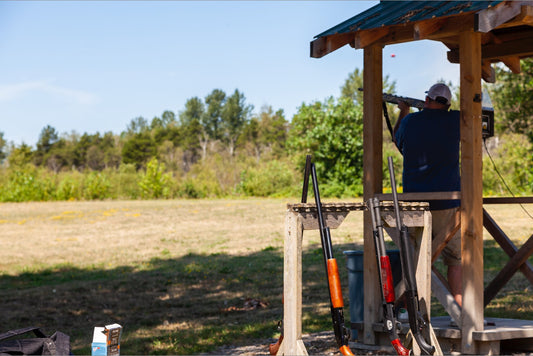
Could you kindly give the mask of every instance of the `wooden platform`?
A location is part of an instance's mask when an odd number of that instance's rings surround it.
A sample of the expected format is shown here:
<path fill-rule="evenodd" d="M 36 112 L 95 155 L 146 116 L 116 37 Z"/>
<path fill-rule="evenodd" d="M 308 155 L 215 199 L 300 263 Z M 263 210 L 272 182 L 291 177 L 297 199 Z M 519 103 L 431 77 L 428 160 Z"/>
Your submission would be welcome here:
<path fill-rule="evenodd" d="M 473 338 L 480 347 L 480 354 L 485 355 L 514 354 L 527 355 L 533 355 L 533 321 L 501 318 L 493 318 L 487 317 L 485 320 L 484 330 L 473 332 Z M 441 348 L 444 354 L 461 354 L 462 331 L 455 325 L 449 316 L 432 317 L 431 322 L 434 332 L 438 339 Z M 374 331 L 378 333 L 378 345 L 366 345 L 360 342 L 350 342 L 351 351 L 363 351 L 368 354 L 381 354 L 394 351 L 390 344 L 387 333 L 382 324 L 373 324 Z M 400 334 L 404 335 L 409 331 L 409 327 L 408 323 L 402 323 Z M 363 331 L 363 323 L 352 323 L 352 328 Z"/>
<path fill-rule="evenodd" d="M 484 331 L 474 331 L 472 335 L 473 339 L 480 345 L 480 354 L 490 355 L 506 353 L 511 349 L 523 352 L 533 352 L 533 321 L 525 320 L 485 317 Z M 433 328 L 443 350 L 460 352 L 462 334 L 460 329 L 452 324 L 450 316 L 444 317 L 433 317 L 432 322 Z"/>

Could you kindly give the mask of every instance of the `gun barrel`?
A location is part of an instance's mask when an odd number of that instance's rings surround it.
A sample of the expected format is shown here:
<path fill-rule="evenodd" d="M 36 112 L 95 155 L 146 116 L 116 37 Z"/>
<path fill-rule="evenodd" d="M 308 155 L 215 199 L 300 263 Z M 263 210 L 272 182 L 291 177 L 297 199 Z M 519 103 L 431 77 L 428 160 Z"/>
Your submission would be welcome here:
<path fill-rule="evenodd" d="M 396 104 L 399 104 L 399 102 L 405 102 L 411 106 L 416 108 L 420 110 L 422 110 L 424 107 L 425 102 L 419 99 L 412 98 L 408 97 L 404 97 L 386 93 L 383 93 L 383 101 Z"/>
<path fill-rule="evenodd" d="M 344 305 L 337 262 L 333 255 L 331 236 L 329 227 L 325 226 L 321 204 L 315 164 L 310 162 L 310 171 L 315 199 L 320 234 L 327 277 L 327 283 L 330 294 L 330 298 L 331 316 L 336 340 L 342 354 L 345 355 L 353 355 L 348 345 L 349 336 L 345 327 L 343 312 Z"/>
<path fill-rule="evenodd" d="M 405 102 L 410 105 L 409 106 L 417 108 L 418 110 L 422 110 L 424 107 L 425 102 L 422 100 L 414 98 L 409 97 L 405 97 L 387 93 L 383 93 L 382 96 L 383 101 L 386 102 L 391 103 L 398 104 L 401 102 Z M 363 88 L 358 88 L 359 91 L 363 91 Z"/>

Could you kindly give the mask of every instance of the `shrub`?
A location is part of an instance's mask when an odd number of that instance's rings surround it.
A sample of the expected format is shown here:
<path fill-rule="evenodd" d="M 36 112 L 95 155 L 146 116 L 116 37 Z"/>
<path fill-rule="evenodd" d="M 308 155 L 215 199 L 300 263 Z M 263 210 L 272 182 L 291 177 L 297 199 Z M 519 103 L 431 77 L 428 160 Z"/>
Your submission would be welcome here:
<path fill-rule="evenodd" d="M 81 199 L 81 195 L 83 175 L 76 171 L 67 173 L 60 174 L 58 178 L 59 181 L 56 188 L 54 196 L 56 200 L 77 200 Z"/>
<path fill-rule="evenodd" d="M 104 173 L 100 172 L 90 171 L 86 177 L 83 183 L 83 197 L 89 200 L 94 199 L 98 199 L 103 200 L 111 197 L 111 185 L 108 178 L 106 177 Z"/>
<path fill-rule="evenodd" d="M 3 201 L 15 202 L 32 201 L 42 201 L 50 199 L 55 188 L 53 179 L 45 174 L 45 170 L 37 170 L 33 165 L 27 165 L 10 171 L 7 176 L 7 183 L 0 188 L 0 199 Z"/>
<path fill-rule="evenodd" d="M 165 173 L 165 166 L 163 163 L 159 163 L 156 158 L 153 158 L 148 162 L 145 174 L 142 177 L 138 184 L 141 189 L 141 196 L 144 198 L 154 199 L 161 198 L 170 198 L 172 191 L 172 173 Z"/>
<path fill-rule="evenodd" d="M 294 179 L 294 175 L 289 166 L 285 163 L 275 160 L 276 161 L 271 161 L 254 168 L 249 168 L 243 171 L 241 175 L 241 180 L 238 191 L 248 196 L 258 196 L 262 197 L 273 196 L 281 196 L 288 195 L 293 189 Z"/>

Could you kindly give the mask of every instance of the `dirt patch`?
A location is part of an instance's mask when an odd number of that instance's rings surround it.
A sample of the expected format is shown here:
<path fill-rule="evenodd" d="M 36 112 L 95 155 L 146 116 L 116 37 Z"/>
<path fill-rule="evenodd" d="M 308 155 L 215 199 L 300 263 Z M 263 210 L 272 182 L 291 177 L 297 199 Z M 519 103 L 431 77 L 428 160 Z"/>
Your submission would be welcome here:
<path fill-rule="evenodd" d="M 334 333 L 329 331 L 302 335 L 302 339 L 309 355 L 342 355 L 336 345 L 335 340 Z M 269 344 L 277 342 L 277 339 L 270 339 L 257 340 L 254 344 L 243 346 L 223 346 L 208 355 L 269 355 Z"/>

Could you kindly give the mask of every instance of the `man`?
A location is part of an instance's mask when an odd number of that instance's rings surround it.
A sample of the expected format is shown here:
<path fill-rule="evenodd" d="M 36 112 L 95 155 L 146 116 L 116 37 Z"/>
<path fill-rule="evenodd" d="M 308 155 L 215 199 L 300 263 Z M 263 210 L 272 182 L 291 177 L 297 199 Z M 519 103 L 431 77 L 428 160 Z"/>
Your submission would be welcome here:
<path fill-rule="evenodd" d="M 424 110 L 414 113 L 409 113 L 410 107 L 405 103 L 399 103 L 400 115 L 394 129 L 395 143 L 404 157 L 403 168 L 403 192 L 423 192 L 460 191 L 460 169 L 459 165 L 460 121 L 459 111 L 450 111 L 451 97 L 450 89 L 444 84 L 436 83 L 426 93 Z M 447 267 L 447 278 L 452 293 L 457 303 L 462 306 L 461 236 L 459 230 L 448 243 L 441 253 L 444 262 Z M 450 231 L 453 227 L 452 223 L 460 204 L 460 200 L 436 200 L 429 202 L 432 214 L 433 238 L 442 230 Z"/>

